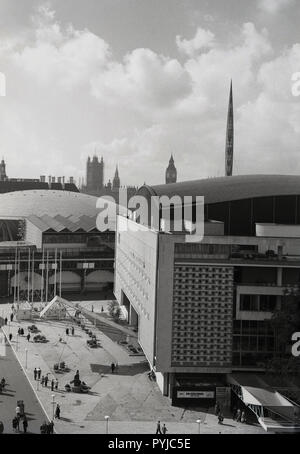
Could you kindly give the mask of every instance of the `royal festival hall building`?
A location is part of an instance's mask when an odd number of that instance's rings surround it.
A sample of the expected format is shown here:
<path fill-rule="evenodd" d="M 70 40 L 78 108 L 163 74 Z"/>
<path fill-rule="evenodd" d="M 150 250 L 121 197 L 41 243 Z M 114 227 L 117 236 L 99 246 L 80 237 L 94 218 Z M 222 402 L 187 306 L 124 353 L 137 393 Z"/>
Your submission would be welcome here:
<path fill-rule="evenodd" d="M 106 292 L 111 294 L 114 278 L 114 257 L 115 231 L 99 232 L 96 226 L 96 221 L 99 211 L 96 197 L 67 190 L 38 189 L 17 191 L 0 194 L 0 302 L 15 301 L 49 301 L 56 295 L 61 295 L 70 299 L 79 299 L 90 296 L 90 299 L 99 299 L 100 291 L 105 298 Z"/>
<path fill-rule="evenodd" d="M 126 217 L 118 216 L 116 238 L 115 277 L 115 295 L 131 325 L 137 325 L 140 344 L 154 373 L 161 391 L 177 405 L 194 402 L 211 406 L 218 400 L 229 401 L 234 396 L 257 417 L 266 430 L 279 423 L 282 430 L 296 429 L 299 408 L 290 392 L 298 389 L 295 383 L 285 390 L 279 389 L 268 380 L 266 372 L 268 362 L 273 358 L 276 351 L 276 341 L 270 321 L 275 310 L 283 305 L 285 292 L 300 283 L 300 176 L 246 175 L 216 178 L 156 186 L 143 186 L 137 193 L 145 198 L 151 207 L 151 197 L 204 196 L 204 239 L 199 242 L 187 242 L 183 224 L 182 231 L 164 231 L 164 211 L 160 210 L 159 229 L 153 225 L 150 212 L 148 225 L 142 225 L 134 216 Z"/>

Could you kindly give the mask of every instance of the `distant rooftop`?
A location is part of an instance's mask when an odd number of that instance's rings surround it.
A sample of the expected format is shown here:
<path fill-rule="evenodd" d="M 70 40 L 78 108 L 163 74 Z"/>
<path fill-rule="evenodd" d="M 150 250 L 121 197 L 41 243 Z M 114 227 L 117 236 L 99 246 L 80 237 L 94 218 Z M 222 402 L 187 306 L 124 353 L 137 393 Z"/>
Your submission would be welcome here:
<path fill-rule="evenodd" d="M 269 175 L 258 174 L 254 175 L 245 175 L 226 177 L 221 177 L 197 180 L 168 184 L 152 186 L 145 185 L 139 189 L 138 194 L 156 195 L 159 196 L 166 195 L 170 197 L 174 195 L 185 196 L 204 196 L 206 204 L 261 197 L 291 195 L 300 195 L 300 176 L 296 175 Z"/>

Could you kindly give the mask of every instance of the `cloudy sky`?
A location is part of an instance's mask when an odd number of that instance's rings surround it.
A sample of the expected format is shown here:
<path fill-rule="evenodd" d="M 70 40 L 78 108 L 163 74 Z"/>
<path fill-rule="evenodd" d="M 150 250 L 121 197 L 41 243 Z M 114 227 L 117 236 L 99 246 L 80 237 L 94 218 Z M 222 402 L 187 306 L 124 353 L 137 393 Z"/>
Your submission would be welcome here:
<path fill-rule="evenodd" d="M 54 0 L 47 2 L 36 0 L 0 0 L 0 72 L 5 73 L 7 84 L 6 97 L 0 97 L 0 152 L 7 162 L 7 172 L 9 177 L 38 177 L 42 174 L 73 176 L 77 179 L 84 176 L 86 157 L 95 152 L 105 160 L 105 181 L 112 177 L 118 163 L 122 183 L 140 185 L 145 181 L 150 184 L 162 183 L 170 154 L 174 154 L 179 181 L 223 175 L 226 121 L 230 79 L 233 79 L 235 115 L 235 146 L 234 173 L 300 173 L 300 97 L 291 96 L 291 74 L 300 71 L 300 0 Z"/>

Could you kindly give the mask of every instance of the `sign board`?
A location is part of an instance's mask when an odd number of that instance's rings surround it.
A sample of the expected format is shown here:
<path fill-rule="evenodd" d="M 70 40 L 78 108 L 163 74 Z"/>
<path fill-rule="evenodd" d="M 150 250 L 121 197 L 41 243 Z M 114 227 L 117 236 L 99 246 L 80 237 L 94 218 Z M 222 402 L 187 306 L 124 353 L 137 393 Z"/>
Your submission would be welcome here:
<path fill-rule="evenodd" d="M 177 398 L 186 398 L 184 399 L 191 398 L 203 398 L 214 399 L 215 395 L 215 392 L 213 391 L 177 391 Z"/>

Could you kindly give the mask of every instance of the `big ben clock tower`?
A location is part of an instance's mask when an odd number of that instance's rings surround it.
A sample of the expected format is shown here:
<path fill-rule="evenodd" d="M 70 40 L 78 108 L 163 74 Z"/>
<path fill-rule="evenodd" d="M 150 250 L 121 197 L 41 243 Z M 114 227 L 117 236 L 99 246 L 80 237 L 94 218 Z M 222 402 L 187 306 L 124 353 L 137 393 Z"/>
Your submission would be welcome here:
<path fill-rule="evenodd" d="M 177 170 L 174 164 L 173 154 L 171 156 L 168 167 L 167 166 L 166 173 L 166 184 L 172 183 L 176 183 L 177 181 Z"/>

